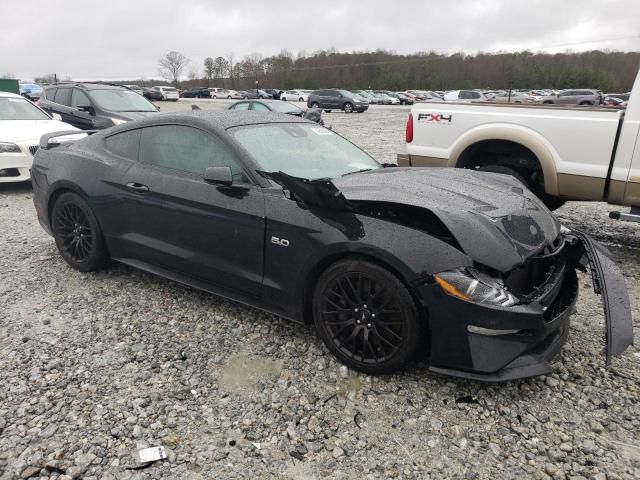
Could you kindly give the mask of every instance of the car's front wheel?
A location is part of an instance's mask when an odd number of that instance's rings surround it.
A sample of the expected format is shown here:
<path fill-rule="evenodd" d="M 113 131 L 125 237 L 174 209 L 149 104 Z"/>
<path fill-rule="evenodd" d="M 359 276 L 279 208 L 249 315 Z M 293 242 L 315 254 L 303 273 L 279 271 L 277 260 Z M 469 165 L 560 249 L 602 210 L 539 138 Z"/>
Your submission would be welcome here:
<path fill-rule="evenodd" d="M 345 103 L 343 107 L 343 111 L 346 113 L 352 113 L 353 111 L 353 104 L 352 104 L 348 102 L 346 103 Z"/>
<path fill-rule="evenodd" d="M 314 101 L 311 105 L 311 108 L 320 108 L 320 107 L 319 103 L 315 102 Z"/>
<path fill-rule="evenodd" d="M 76 193 L 69 192 L 61 195 L 54 204 L 51 217 L 53 235 L 58 249 L 65 261 L 73 268 L 83 272 L 94 271 L 104 266 L 108 259 L 108 254 L 100 227 L 96 218 L 86 201 Z"/>
<path fill-rule="evenodd" d="M 370 374 L 388 373 L 399 369 L 414 359 L 423 341 L 423 324 L 414 301 L 408 290 L 396 276 L 381 266 L 359 259 L 350 259 L 338 262 L 327 269 L 318 280 L 314 293 L 312 306 L 314 322 L 321 338 L 334 355 L 342 362 L 351 368 Z"/>

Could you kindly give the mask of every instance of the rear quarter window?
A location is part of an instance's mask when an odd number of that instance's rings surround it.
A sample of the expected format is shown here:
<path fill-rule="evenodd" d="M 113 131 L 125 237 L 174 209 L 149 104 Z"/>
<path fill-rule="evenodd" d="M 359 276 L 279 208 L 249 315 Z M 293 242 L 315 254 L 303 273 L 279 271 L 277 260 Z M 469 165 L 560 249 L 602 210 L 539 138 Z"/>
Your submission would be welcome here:
<path fill-rule="evenodd" d="M 136 161 L 138 160 L 141 131 L 140 129 L 133 130 L 124 132 L 110 136 L 105 139 L 105 146 L 108 151 L 116 155 L 132 160 Z"/>
<path fill-rule="evenodd" d="M 62 105 L 69 106 L 71 105 L 71 88 L 59 88 L 56 93 L 54 102 Z"/>
<path fill-rule="evenodd" d="M 44 96 L 47 100 L 52 101 L 54 101 L 55 96 L 57 89 L 57 87 L 49 87 L 44 90 Z"/>

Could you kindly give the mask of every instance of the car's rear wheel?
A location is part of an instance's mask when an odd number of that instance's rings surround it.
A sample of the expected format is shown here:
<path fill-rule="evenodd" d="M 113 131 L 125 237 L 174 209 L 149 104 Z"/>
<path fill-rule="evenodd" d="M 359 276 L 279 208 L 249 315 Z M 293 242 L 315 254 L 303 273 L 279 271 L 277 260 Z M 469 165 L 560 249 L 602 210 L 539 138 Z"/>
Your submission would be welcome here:
<path fill-rule="evenodd" d="M 315 102 L 314 101 L 311 105 L 311 108 L 320 108 L 320 107 L 319 103 Z"/>
<path fill-rule="evenodd" d="M 303 102 L 304 100 L 301 96 L 298 100 L 299 102 Z"/>
<path fill-rule="evenodd" d="M 415 302 L 407 289 L 397 277 L 381 266 L 360 259 L 351 259 L 338 262 L 327 269 L 319 279 L 314 292 L 312 308 L 315 325 L 321 338 L 334 355 L 342 362 L 351 368 L 370 374 L 387 373 L 401 368 L 414 359 L 423 340 L 424 329 Z"/>
<path fill-rule="evenodd" d="M 353 111 L 353 104 L 352 104 L 348 102 L 346 103 L 345 103 L 343 107 L 343 111 L 346 113 L 352 113 Z"/>
<path fill-rule="evenodd" d="M 108 255 L 101 230 L 96 218 L 91 209 L 84 199 L 75 193 L 64 193 L 56 201 L 53 207 L 51 219 L 53 235 L 60 253 L 64 259 L 72 268 L 84 272 L 93 271 L 103 267 L 108 259 Z"/>

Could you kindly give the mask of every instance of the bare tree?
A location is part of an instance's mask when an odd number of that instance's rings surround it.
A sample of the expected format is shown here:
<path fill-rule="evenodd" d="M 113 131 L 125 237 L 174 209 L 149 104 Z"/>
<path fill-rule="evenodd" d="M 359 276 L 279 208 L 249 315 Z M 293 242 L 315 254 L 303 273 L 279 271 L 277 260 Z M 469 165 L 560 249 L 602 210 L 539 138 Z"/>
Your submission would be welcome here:
<path fill-rule="evenodd" d="M 231 81 L 231 89 L 235 89 L 234 75 L 235 69 L 234 71 L 233 53 L 229 53 L 225 56 L 229 66 L 228 67 L 229 74 Z"/>
<path fill-rule="evenodd" d="M 215 65 L 213 58 L 209 57 L 207 57 L 204 61 L 204 71 L 205 77 L 207 80 L 207 86 L 210 87 L 211 85 L 211 80 L 214 76 L 216 72 Z"/>
<path fill-rule="evenodd" d="M 179 79 L 182 73 L 189 63 L 191 61 L 180 52 L 170 51 L 158 60 L 159 73 L 168 81 L 172 81 L 177 88 L 178 86 Z"/>
<path fill-rule="evenodd" d="M 188 75 L 189 80 L 193 81 L 197 79 L 199 74 L 198 69 L 195 65 L 192 65 L 189 70 Z"/>
<path fill-rule="evenodd" d="M 10 73 L 2 73 L 4 74 L 0 74 L 0 79 L 14 79 L 16 78 L 14 74 Z"/>
<path fill-rule="evenodd" d="M 223 57 L 219 56 L 214 61 L 214 78 L 217 79 L 219 78 L 224 79 L 227 75 L 231 77 L 230 69 L 230 65 L 228 61 Z"/>

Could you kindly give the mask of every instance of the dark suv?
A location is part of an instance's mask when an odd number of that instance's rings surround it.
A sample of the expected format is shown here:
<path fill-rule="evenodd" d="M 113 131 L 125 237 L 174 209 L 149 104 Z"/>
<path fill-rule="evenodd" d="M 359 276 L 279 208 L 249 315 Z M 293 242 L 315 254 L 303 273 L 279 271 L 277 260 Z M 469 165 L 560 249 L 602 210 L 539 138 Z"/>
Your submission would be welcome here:
<path fill-rule="evenodd" d="M 87 130 L 107 128 L 116 125 L 141 118 L 144 116 L 158 112 L 157 108 L 142 96 L 124 87 L 94 83 L 59 83 L 47 86 L 37 104 L 50 114 L 56 113 L 60 115 L 63 121 L 78 128 Z"/>
<path fill-rule="evenodd" d="M 195 87 L 184 91 L 181 95 L 184 98 L 211 98 L 211 92 L 205 87 Z"/>
<path fill-rule="evenodd" d="M 366 111 L 369 107 L 369 103 L 365 100 L 352 93 L 345 90 L 331 89 L 325 90 L 317 90 L 312 92 L 309 96 L 307 102 L 307 106 L 313 108 L 320 108 L 326 111 L 337 109 L 342 110 L 347 113 L 355 111 L 359 113 Z"/>

